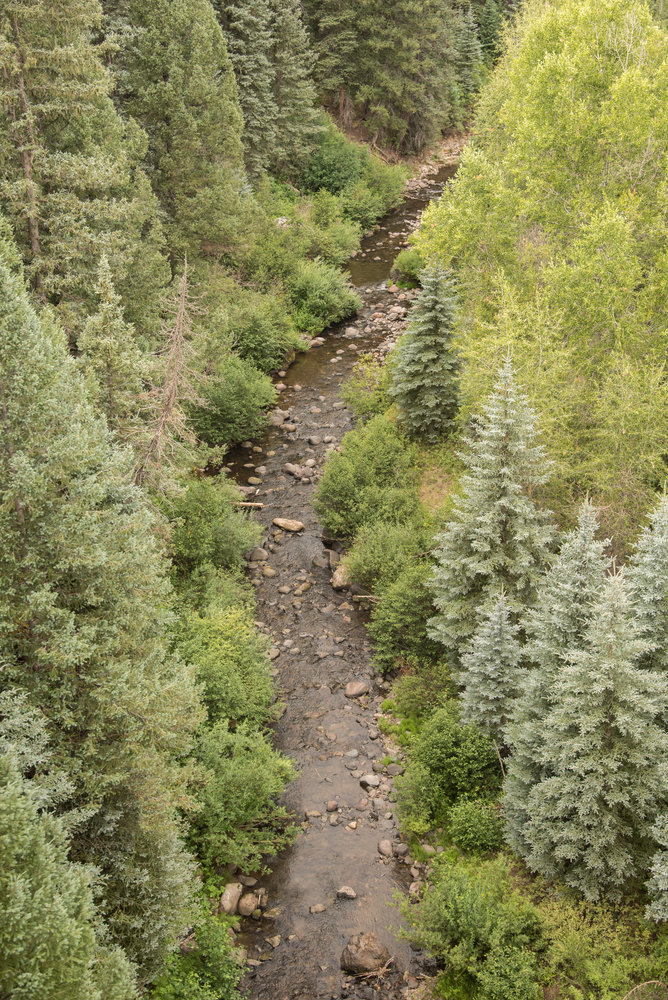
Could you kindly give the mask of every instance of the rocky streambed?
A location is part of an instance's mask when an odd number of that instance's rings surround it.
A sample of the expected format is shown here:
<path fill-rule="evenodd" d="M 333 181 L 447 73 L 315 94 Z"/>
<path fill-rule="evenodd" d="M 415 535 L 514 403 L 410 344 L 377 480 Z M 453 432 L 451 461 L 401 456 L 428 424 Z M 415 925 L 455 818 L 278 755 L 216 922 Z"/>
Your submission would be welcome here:
<path fill-rule="evenodd" d="M 352 418 L 339 397 L 340 386 L 349 376 L 359 354 L 375 350 L 400 334 L 411 296 L 387 284 L 392 263 L 424 208 L 455 170 L 455 165 L 426 167 L 402 204 L 367 239 L 348 269 L 364 300 L 356 321 L 334 327 L 286 371 L 280 373 L 278 405 L 266 435 L 229 455 L 228 469 L 244 489 L 266 531 L 261 547 L 252 553 L 248 567 L 257 592 L 259 626 L 271 637 L 277 688 L 286 709 L 276 727 L 276 746 L 295 761 L 300 774 L 286 792 L 285 803 L 301 825 L 295 845 L 272 863 L 272 874 L 258 879 L 252 871 L 233 875 L 225 907 L 245 915 L 237 942 L 246 950 L 250 968 L 246 984 L 254 1000 L 311 1000 L 328 997 L 403 997 L 416 986 L 421 962 L 397 933 L 402 918 L 393 903 L 396 891 L 407 892 L 423 875 L 399 837 L 392 799 L 392 779 L 402 769 L 385 747 L 377 724 L 386 687 L 374 676 L 364 614 L 349 591 L 331 585 L 341 549 L 326 540 L 312 506 L 313 492 L 327 454 L 352 426 Z M 359 957 L 357 977 L 341 971 L 341 954 L 353 935 L 376 936 L 377 961 L 388 967 L 382 977 L 364 976 L 364 956 Z M 357 943 L 358 953 L 371 944 L 365 938 Z"/>

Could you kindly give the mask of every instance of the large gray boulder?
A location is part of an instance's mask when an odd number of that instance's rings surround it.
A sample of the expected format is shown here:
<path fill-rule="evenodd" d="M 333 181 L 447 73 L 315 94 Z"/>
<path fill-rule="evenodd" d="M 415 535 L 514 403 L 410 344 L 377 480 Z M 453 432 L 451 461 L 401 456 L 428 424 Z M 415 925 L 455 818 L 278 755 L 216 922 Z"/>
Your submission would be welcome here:
<path fill-rule="evenodd" d="M 361 933 L 352 937 L 344 949 L 341 956 L 341 968 L 350 974 L 359 975 L 380 971 L 390 962 L 391 957 L 387 949 L 373 933 Z"/>

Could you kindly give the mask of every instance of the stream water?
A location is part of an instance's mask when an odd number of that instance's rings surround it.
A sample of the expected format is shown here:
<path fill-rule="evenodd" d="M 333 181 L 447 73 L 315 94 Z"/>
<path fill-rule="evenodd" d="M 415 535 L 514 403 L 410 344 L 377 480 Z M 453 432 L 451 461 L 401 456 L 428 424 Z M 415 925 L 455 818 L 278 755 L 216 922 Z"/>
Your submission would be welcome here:
<path fill-rule="evenodd" d="M 245 920 L 238 942 L 246 948 L 251 965 L 246 982 L 252 1000 L 312 1000 L 323 997 L 401 997 L 416 963 L 408 944 L 396 936 L 401 920 L 392 898 L 413 880 L 409 864 L 399 857 L 383 858 L 378 851 L 379 840 L 398 838 L 391 798 L 391 777 L 380 763 L 385 753 L 376 724 L 383 696 L 374 677 L 364 615 L 346 591 L 335 591 L 329 582 L 337 556 L 324 534 L 312 507 L 313 490 L 328 448 L 335 447 L 353 422 L 339 397 L 340 385 L 348 378 L 360 352 L 373 351 L 401 317 L 397 310 L 410 303 L 387 286 L 391 265 L 426 204 L 439 194 L 456 167 L 442 167 L 364 240 L 360 252 L 349 264 L 350 277 L 364 299 L 356 319 L 328 330 L 323 344 L 298 357 L 283 378 L 278 407 L 287 414 L 283 425 L 271 427 L 259 441 L 230 453 L 228 467 L 242 487 L 255 478 L 253 501 L 264 504 L 256 513 L 266 532 L 262 546 L 269 558 L 250 564 L 261 626 L 272 638 L 277 688 L 286 708 L 276 727 L 275 745 L 297 763 L 299 776 L 288 788 L 283 801 L 302 825 L 295 845 L 272 862 L 273 873 L 258 880 L 269 896 L 264 918 Z M 340 954 L 350 936 L 362 932 L 375 932 L 394 958 L 393 971 L 381 980 L 352 980 L 340 971 Z M 369 682 L 369 696 L 350 700 L 343 694 L 347 682 L 357 680 Z M 303 531 L 285 533 L 272 524 L 275 517 L 302 521 Z M 358 779 L 372 771 L 375 762 L 381 782 L 379 788 L 366 792 Z M 296 476 L 284 466 L 304 467 L 312 459 L 314 472 Z M 342 885 L 354 888 L 356 899 L 336 898 Z"/>

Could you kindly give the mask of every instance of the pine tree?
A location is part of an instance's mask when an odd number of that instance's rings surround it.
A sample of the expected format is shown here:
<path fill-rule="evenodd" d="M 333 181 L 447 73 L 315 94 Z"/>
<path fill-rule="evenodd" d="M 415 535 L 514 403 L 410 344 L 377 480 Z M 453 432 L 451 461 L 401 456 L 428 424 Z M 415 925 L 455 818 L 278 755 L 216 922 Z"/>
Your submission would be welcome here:
<path fill-rule="evenodd" d="M 493 601 L 503 587 L 513 618 L 534 603 L 538 578 L 547 561 L 554 534 L 548 515 L 536 507 L 530 495 L 532 488 L 546 481 L 549 465 L 543 449 L 537 442 L 534 413 L 517 387 L 511 362 L 509 358 L 501 369 L 494 391 L 478 421 L 463 458 L 470 472 L 462 478 L 463 492 L 455 501 L 453 519 L 437 540 L 437 560 L 431 584 L 438 613 L 430 622 L 432 636 L 445 646 L 451 668 L 456 670 L 461 655 L 477 626 L 479 612 Z"/>
<path fill-rule="evenodd" d="M 598 522 L 593 506 L 588 500 L 581 507 L 576 528 L 564 537 L 559 553 L 537 587 L 536 606 L 522 617 L 522 626 L 527 639 L 522 657 L 529 668 L 524 674 L 521 694 L 515 705 L 505 738 L 512 751 L 504 787 L 504 811 L 509 845 L 521 856 L 528 850 L 523 833 L 527 820 L 527 799 L 532 788 L 550 774 L 549 753 L 545 753 L 545 734 L 543 720 L 559 698 L 559 678 L 569 657 L 582 649 L 592 606 L 601 594 L 611 564 L 604 551 L 609 542 L 597 540 Z"/>
<path fill-rule="evenodd" d="M 146 140 L 135 124 L 120 120 L 109 97 L 110 80 L 91 38 L 101 24 L 98 0 L 8 0 L 0 15 L 0 208 L 8 217 L 26 264 L 31 286 L 43 299 L 55 304 L 69 334 L 76 336 L 94 300 L 95 279 L 101 252 L 105 252 L 129 318 L 141 331 L 153 331 L 157 319 L 160 290 L 166 276 L 155 202 L 147 179 L 138 168 Z"/>
<path fill-rule="evenodd" d="M 249 211 L 241 142 L 242 120 L 234 76 L 223 34 L 209 0 L 155 0 L 150 5 L 140 0 L 104 0 L 108 27 L 119 40 L 120 50 L 114 62 L 114 73 L 118 80 L 117 101 L 121 110 L 140 123 L 148 136 L 147 169 L 165 216 L 172 271 L 177 271 L 184 254 L 231 254 L 243 240 L 244 220 Z"/>
<path fill-rule="evenodd" d="M 628 568 L 628 581 L 643 636 L 652 647 L 642 659 L 642 666 L 661 671 L 668 671 L 668 496 L 662 495 L 650 517 L 649 523 L 642 531 Z"/>
<path fill-rule="evenodd" d="M 136 428 L 139 416 L 139 402 L 143 389 L 143 374 L 146 369 L 146 357 L 137 345 L 133 327 L 124 320 L 120 296 L 116 293 L 107 257 L 103 255 L 100 262 L 96 290 L 99 297 L 99 309 L 86 321 L 79 339 L 79 348 L 84 366 L 95 378 L 94 401 L 99 411 L 104 413 L 109 428 L 119 440 L 127 440 Z"/>
<path fill-rule="evenodd" d="M 189 859 L 181 847 L 175 805 L 187 802 L 185 774 L 181 765 L 199 709 L 190 671 L 170 653 L 171 597 L 156 519 L 131 481 L 131 456 L 111 449 L 105 420 L 92 410 L 76 362 L 68 354 L 65 338 L 47 313 L 38 318 L 18 277 L 10 273 L 0 250 L 0 418 L 3 426 L 0 454 L 0 655 L 5 685 L 15 687 L 44 712 L 56 763 L 74 787 L 69 805 L 87 813 L 72 849 L 74 860 L 95 864 L 103 875 L 101 907 L 112 937 L 141 968 L 141 978 L 151 980 L 187 919 L 192 889 Z"/>
<path fill-rule="evenodd" d="M 457 83 L 465 100 L 478 90 L 480 82 L 480 76 L 483 60 L 483 55 L 474 14 L 469 5 L 461 15 L 456 37 L 456 69 Z"/>
<path fill-rule="evenodd" d="M 663 812 L 657 820 L 651 831 L 657 847 L 652 859 L 650 870 L 650 877 L 646 884 L 651 900 L 645 912 L 646 917 L 657 922 L 665 922 L 668 918 L 668 813 Z"/>
<path fill-rule="evenodd" d="M 543 722 L 545 738 L 538 762 L 552 773 L 532 787 L 527 799 L 527 822 L 524 829 L 527 865 L 548 878 L 558 877 L 593 901 L 605 894 L 617 899 L 626 886 L 645 871 L 652 848 L 651 827 L 666 805 L 665 767 L 668 760 L 668 736 L 657 723 L 660 705 L 668 696 L 668 687 L 663 676 L 634 666 L 646 648 L 631 608 L 622 573 L 611 576 L 593 609 L 584 637 L 584 648 L 571 653 L 560 675 L 557 698 Z"/>
<path fill-rule="evenodd" d="M 478 15 L 480 44 L 483 52 L 488 58 L 493 59 L 499 54 L 499 35 L 501 30 L 502 18 L 496 0 L 486 0 Z"/>
<path fill-rule="evenodd" d="M 11 755 L 0 753 L 0 905 L 2 916 L 0 923 L 0 995 L 23 1000 L 62 998 L 68 1000 L 131 1000 L 137 996 L 131 967 L 120 950 L 102 946 L 96 938 L 97 918 L 90 870 L 68 860 L 68 846 L 62 824 L 48 813 L 40 812 L 28 789 L 32 782 L 23 780 Z"/>
<path fill-rule="evenodd" d="M 274 40 L 273 25 L 269 0 L 214 0 L 214 6 L 224 33 L 237 84 L 244 124 L 243 139 L 246 164 L 251 174 L 256 175 L 268 166 L 275 142 L 280 140 L 276 127 L 278 109 L 274 95 L 275 72 L 272 59 Z"/>
<path fill-rule="evenodd" d="M 518 627 L 513 620 L 505 595 L 502 591 L 495 603 L 484 613 L 467 649 L 462 656 L 462 667 L 458 678 L 464 689 L 461 700 L 463 720 L 476 726 L 487 733 L 497 743 L 502 743 L 504 729 L 511 712 L 513 703 L 520 692 L 524 679 L 520 666 L 521 648 L 517 637 Z"/>
<path fill-rule="evenodd" d="M 346 0 L 311 0 L 303 5 L 313 33 L 316 56 L 314 71 L 316 80 L 322 90 L 331 95 L 333 103 L 338 113 L 339 124 L 343 127 L 349 125 L 352 115 L 352 94 L 355 89 L 358 71 L 357 60 L 362 40 L 357 29 L 357 18 L 358 6 Z"/>
<path fill-rule="evenodd" d="M 314 58 L 301 16 L 301 5 L 299 0 L 269 0 L 272 16 L 272 36 L 273 95 L 277 110 L 275 147 L 271 160 L 272 168 L 283 174 L 292 175 L 304 164 L 313 148 L 314 140 L 320 130 L 315 103 L 315 89 L 312 78 Z"/>
<path fill-rule="evenodd" d="M 407 331 L 399 344 L 390 393 L 397 401 L 400 421 L 409 436 L 432 443 L 454 430 L 459 401 L 458 386 L 459 362 L 452 346 L 455 311 L 454 283 L 449 274 L 436 266 L 424 271 L 421 276 L 422 290 L 410 315 Z"/>

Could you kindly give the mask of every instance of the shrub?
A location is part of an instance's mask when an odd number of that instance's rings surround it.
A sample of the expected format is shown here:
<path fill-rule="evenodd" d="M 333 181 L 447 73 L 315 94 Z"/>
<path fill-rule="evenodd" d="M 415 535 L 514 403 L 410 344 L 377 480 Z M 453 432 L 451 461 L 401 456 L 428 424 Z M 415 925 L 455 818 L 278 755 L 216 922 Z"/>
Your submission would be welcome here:
<path fill-rule="evenodd" d="M 204 697 L 210 724 L 226 718 L 233 726 L 244 720 L 261 724 L 270 718 L 274 692 L 268 657 L 268 640 L 255 627 L 250 612 L 244 607 L 230 607 L 221 610 L 213 609 L 206 614 L 191 613 L 183 618 L 178 631 L 178 645 L 183 657 L 195 666 L 198 678 L 204 688 Z"/>
<path fill-rule="evenodd" d="M 328 121 L 327 126 L 320 135 L 316 147 L 307 164 L 302 176 L 301 184 L 307 191 L 317 191 L 323 188 L 333 194 L 338 194 L 351 184 L 356 183 L 362 175 L 365 150 L 348 140 L 332 121 Z"/>
<path fill-rule="evenodd" d="M 543 930 L 539 912 L 513 888 L 506 860 L 500 857 L 471 870 L 447 860 L 434 865 L 434 884 L 427 891 L 417 912 L 414 907 L 404 906 L 404 913 L 409 925 L 408 935 L 415 944 L 426 948 L 443 962 L 446 976 L 455 987 L 463 988 L 464 995 L 505 1000 L 538 1000 L 539 994 L 536 956 L 544 947 Z"/>
<path fill-rule="evenodd" d="M 392 367 L 389 357 L 384 364 L 376 360 L 372 354 L 365 354 L 360 356 L 353 369 L 351 376 L 343 385 L 341 395 L 346 404 L 359 416 L 364 418 L 383 413 L 389 408 L 392 403 L 388 391 L 391 380 Z"/>
<path fill-rule="evenodd" d="M 403 567 L 415 560 L 430 541 L 429 535 L 416 520 L 400 523 L 384 521 L 375 521 L 362 527 L 345 559 L 349 577 L 369 591 L 380 591 L 390 584 L 400 575 Z"/>
<path fill-rule="evenodd" d="M 422 670 L 423 665 L 437 664 L 443 657 L 443 647 L 431 638 L 427 630 L 427 624 L 434 611 L 428 583 L 431 576 L 431 566 L 427 560 L 421 559 L 405 565 L 393 581 L 383 587 L 380 601 L 373 606 L 368 628 L 374 643 L 374 664 L 386 674 L 396 666 L 412 665 Z M 436 703 L 430 702 L 434 708 Z"/>
<path fill-rule="evenodd" d="M 469 800 L 463 799 L 453 805 L 449 815 L 448 826 L 448 836 L 463 851 L 476 854 L 496 851 L 501 847 L 503 840 L 503 823 L 498 805 L 482 800 Z"/>
<path fill-rule="evenodd" d="M 228 608 L 239 606 L 254 612 L 255 600 L 254 590 L 250 581 L 243 573 L 241 567 L 232 570 L 214 566 L 208 562 L 197 566 L 185 577 L 178 580 L 178 598 L 186 608 L 203 610 L 205 614 L 212 610 L 224 610 Z"/>
<path fill-rule="evenodd" d="M 210 446 L 231 445 L 258 434 L 267 424 L 266 411 L 276 401 L 276 392 L 269 378 L 263 374 L 249 361 L 230 353 L 218 365 L 209 382 L 201 392 L 205 405 L 192 408 L 191 416 L 192 424 L 199 437 Z"/>
<path fill-rule="evenodd" d="M 458 705 L 452 700 L 428 718 L 412 746 L 406 774 L 397 784 L 399 806 L 407 825 L 416 824 L 423 828 L 425 822 L 438 823 L 445 819 L 449 807 L 462 798 L 472 799 L 496 793 L 500 785 L 501 774 L 496 751 L 490 739 L 482 734 L 473 726 L 460 724 Z"/>
<path fill-rule="evenodd" d="M 425 263 L 421 253 L 415 248 L 401 250 L 394 261 L 393 272 L 397 277 L 401 286 L 411 288 L 418 287 L 420 283 L 420 273 L 424 270 Z"/>
<path fill-rule="evenodd" d="M 430 715 L 452 695 L 452 685 L 447 666 L 442 660 L 432 664 L 425 664 L 415 668 L 413 672 L 405 674 L 396 681 L 393 688 L 398 714 L 420 720 Z"/>
<path fill-rule="evenodd" d="M 262 372 L 268 372 L 281 366 L 294 351 L 303 345 L 293 326 L 287 311 L 278 297 L 263 297 L 243 303 L 243 307 L 232 320 L 232 332 L 235 348 L 239 356 L 251 362 Z"/>
<path fill-rule="evenodd" d="M 243 552 L 255 545 L 261 536 L 261 529 L 245 514 L 235 508 L 235 503 L 240 500 L 241 494 L 236 486 L 220 477 L 203 478 L 191 481 L 183 494 L 173 501 L 170 514 L 173 523 L 172 538 L 172 553 L 175 566 L 180 572 L 189 572 L 205 562 L 215 567 L 234 567 L 240 563 Z"/>
<path fill-rule="evenodd" d="M 287 813 L 276 801 L 289 781 L 294 778 L 294 768 L 289 761 L 273 749 L 265 736 L 244 723 L 233 732 L 223 720 L 202 731 L 198 739 L 196 756 L 207 778 L 199 796 L 201 807 L 193 817 L 189 838 L 192 846 L 205 867 L 212 870 L 232 862 L 247 870 L 257 870 L 261 865 L 263 855 L 278 852 L 294 840 L 294 831 Z"/>
<path fill-rule="evenodd" d="M 316 500 L 316 508 L 327 530 L 335 536 L 350 538 L 364 525 L 380 519 L 397 522 L 406 521 L 414 515 L 419 505 L 416 488 L 417 472 L 413 465 L 414 450 L 406 445 L 395 425 L 386 416 L 378 415 L 363 427 L 349 432 L 344 439 L 341 451 L 330 456 L 325 465 Z"/>
<path fill-rule="evenodd" d="M 174 954 L 169 958 L 167 969 L 155 985 L 151 993 L 152 1000 L 241 1000 L 243 995 L 238 989 L 243 972 L 233 953 L 233 945 L 225 923 L 207 912 L 203 905 L 200 918 L 194 928 L 196 947 L 186 955 Z"/>
<path fill-rule="evenodd" d="M 365 230 L 370 229 L 376 221 L 401 200 L 406 175 L 402 169 L 384 164 L 377 158 L 369 154 L 366 160 L 362 177 L 358 182 L 349 184 L 342 192 L 342 209 L 344 217 L 356 222 Z"/>
<path fill-rule="evenodd" d="M 362 301 L 352 288 L 344 275 L 323 261 L 317 260 L 303 260 L 298 263 L 292 282 L 290 295 L 295 323 L 300 330 L 316 333 L 321 331 L 328 326 L 355 313 Z"/>

